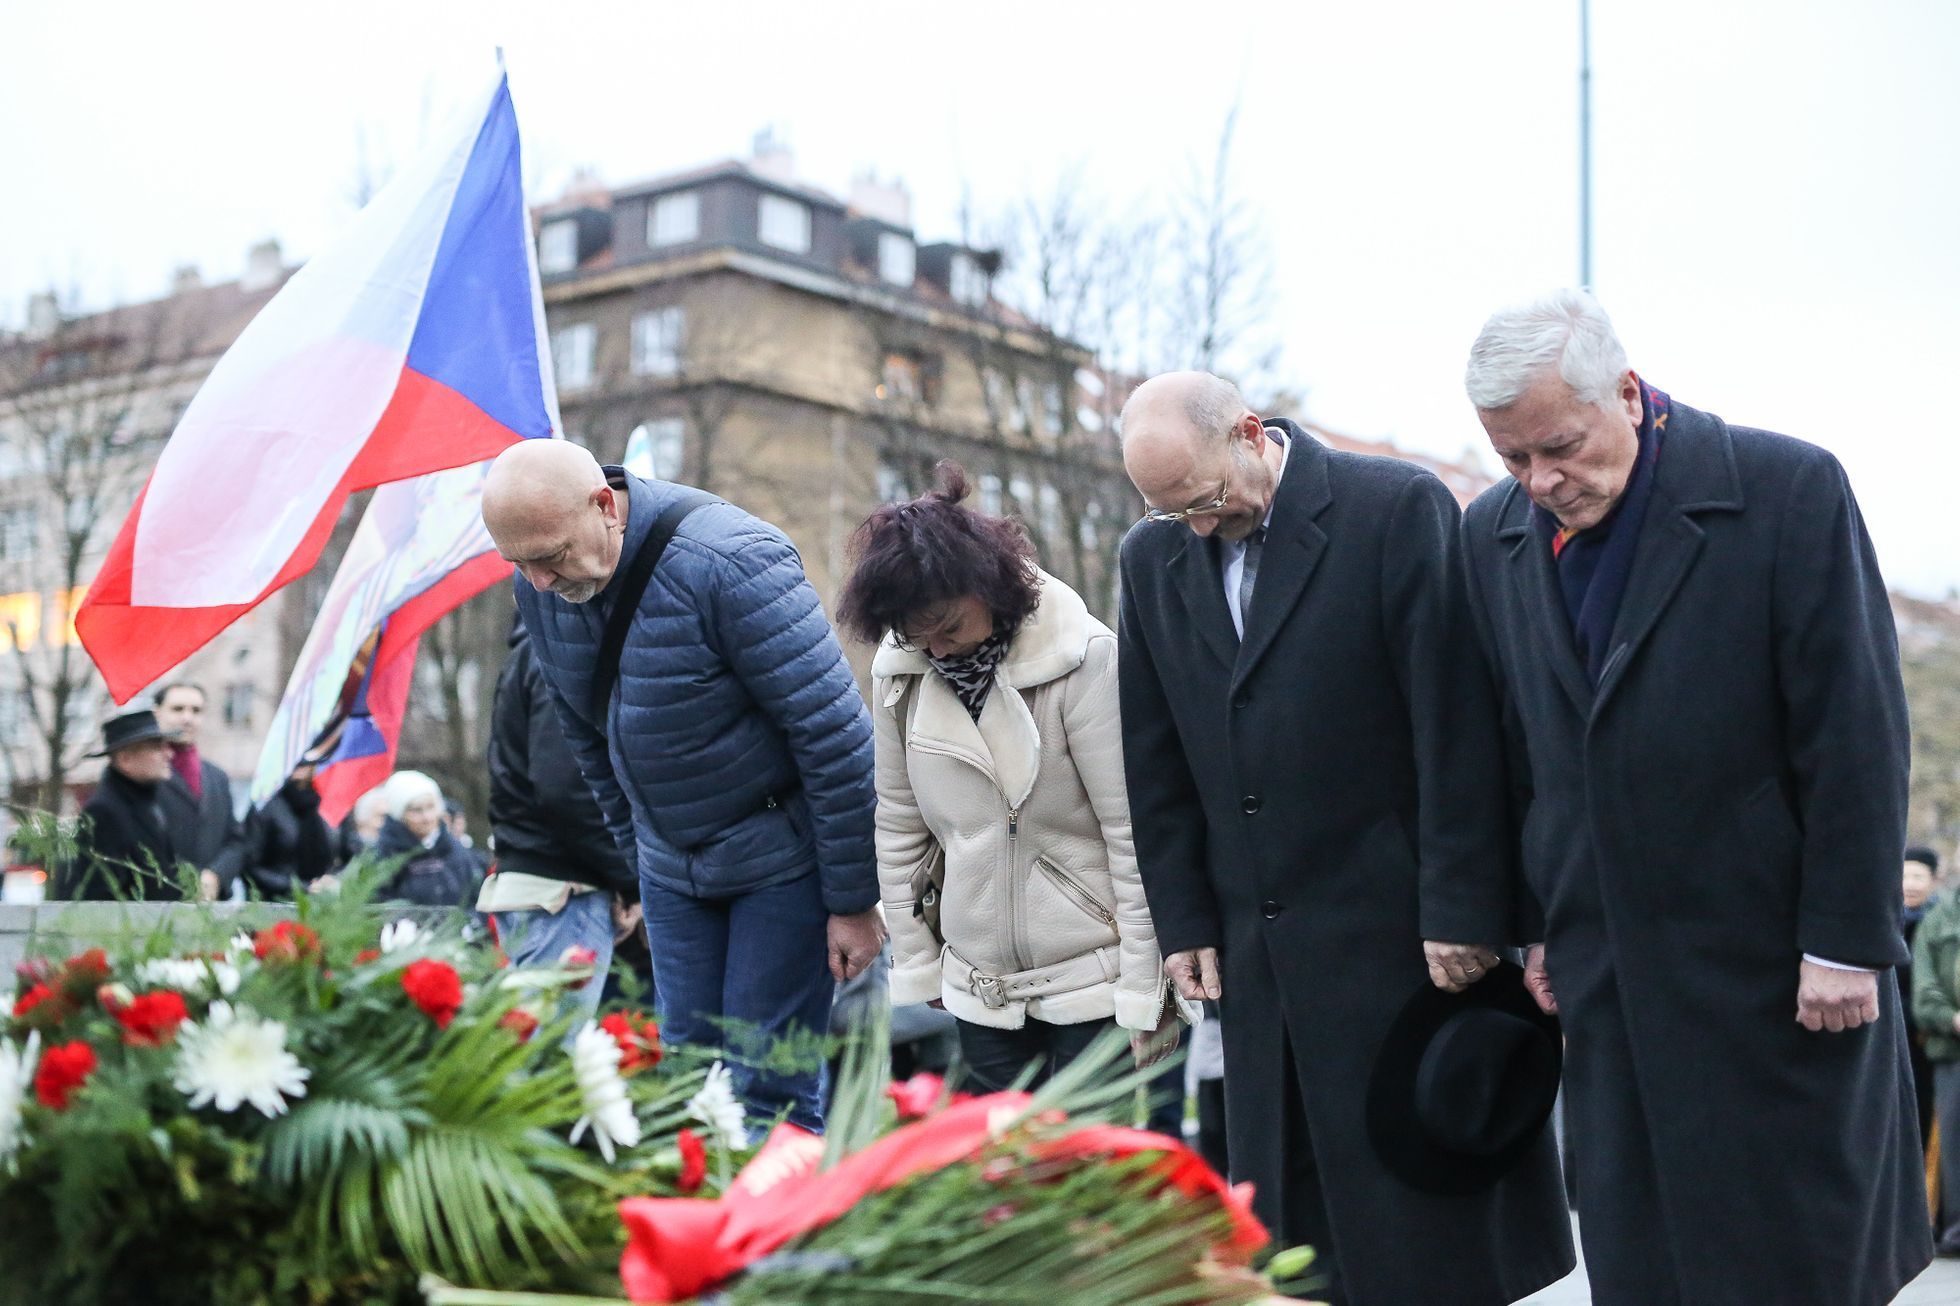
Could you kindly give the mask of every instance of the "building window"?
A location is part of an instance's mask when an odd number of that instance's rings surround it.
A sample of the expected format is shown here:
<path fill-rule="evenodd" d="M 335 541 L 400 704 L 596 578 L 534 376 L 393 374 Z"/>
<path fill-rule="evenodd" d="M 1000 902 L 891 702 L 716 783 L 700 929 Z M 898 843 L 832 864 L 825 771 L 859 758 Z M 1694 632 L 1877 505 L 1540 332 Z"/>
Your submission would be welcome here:
<path fill-rule="evenodd" d="M 229 728 L 248 729 L 253 726 L 255 687 L 250 681 L 240 681 L 227 684 L 223 705 L 223 720 Z"/>
<path fill-rule="evenodd" d="M 685 429 L 683 420 L 677 416 L 652 419 L 635 428 L 629 437 L 624 463 L 628 471 L 647 479 L 676 480 L 682 475 L 685 453 Z"/>
<path fill-rule="evenodd" d="M 986 368 L 983 375 L 988 408 L 997 427 L 1024 432 L 1027 426 L 1027 410 L 1022 401 L 1032 393 L 1024 386 L 1012 385 L 998 369 Z"/>
<path fill-rule="evenodd" d="M 1039 488 L 1039 525 L 1043 538 L 1053 547 L 1057 546 L 1062 535 L 1063 523 L 1061 499 L 1057 486 L 1044 482 Z"/>
<path fill-rule="evenodd" d="M 882 400 L 896 400 L 917 401 L 925 396 L 924 366 L 918 357 L 901 352 L 891 352 L 884 359 L 881 382 L 875 389 L 876 397 Z"/>
<path fill-rule="evenodd" d="M 1012 511 L 1025 519 L 1032 515 L 1036 504 L 1033 482 L 1023 477 L 1013 477 L 1008 484 L 1008 488 Z"/>
<path fill-rule="evenodd" d="M 593 378 L 593 367 L 596 342 L 596 327 L 588 322 L 564 327 L 552 334 L 552 354 L 557 383 L 560 388 L 576 388 L 590 385 Z"/>
<path fill-rule="evenodd" d="M 1058 383 L 1050 383 L 1042 389 L 1042 420 L 1044 429 L 1049 436 L 1060 436 L 1064 429 L 1064 398 L 1063 387 Z"/>
<path fill-rule="evenodd" d="M 38 508 L 33 503 L 0 508 L 0 562 L 22 562 L 32 557 L 36 549 L 39 520 Z"/>
<path fill-rule="evenodd" d="M 981 307 L 987 302 L 988 294 L 986 279 L 977 262 L 968 253 L 956 252 L 952 256 L 949 266 L 949 291 L 954 301 L 970 307 Z"/>
<path fill-rule="evenodd" d="M 538 248 L 539 272 L 546 275 L 571 271 L 576 267 L 578 260 L 578 235 L 577 222 L 571 218 L 546 223 L 541 228 Z"/>
<path fill-rule="evenodd" d="M 1003 486 L 1001 478 L 994 474 L 984 474 L 979 478 L 981 510 L 988 515 L 997 516 L 1001 515 L 1003 510 Z"/>
<path fill-rule="evenodd" d="M 765 193 L 759 197 L 758 216 L 758 235 L 763 244 L 794 253 L 808 253 L 811 247 L 811 211 L 808 205 L 779 195 Z"/>
<path fill-rule="evenodd" d="M 880 277 L 885 281 L 895 285 L 909 287 L 914 283 L 916 272 L 916 247 L 910 238 L 896 232 L 881 232 L 878 241 L 878 264 Z"/>
<path fill-rule="evenodd" d="M 647 226 L 647 243 L 651 248 L 690 242 L 700 239 L 700 197 L 698 191 L 687 190 L 660 196 L 650 204 Z"/>
<path fill-rule="evenodd" d="M 1099 500 L 1091 499 L 1086 505 L 1078 530 L 1079 541 L 1084 552 L 1092 554 L 1098 551 L 1100 541 L 1100 526 L 1103 516 L 1103 506 Z"/>
<path fill-rule="evenodd" d="M 684 324 L 684 310 L 679 306 L 669 306 L 637 315 L 634 319 L 632 333 L 632 369 L 636 374 L 670 377 L 678 373 L 681 365 Z"/>
<path fill-rule="evenodd" d="M 897 469 L 886 463 L 880 463 L 877 473 L 877 495 L 880 503 L 890 503 L 907 501 L 910 497 L 904 478 Z"/>

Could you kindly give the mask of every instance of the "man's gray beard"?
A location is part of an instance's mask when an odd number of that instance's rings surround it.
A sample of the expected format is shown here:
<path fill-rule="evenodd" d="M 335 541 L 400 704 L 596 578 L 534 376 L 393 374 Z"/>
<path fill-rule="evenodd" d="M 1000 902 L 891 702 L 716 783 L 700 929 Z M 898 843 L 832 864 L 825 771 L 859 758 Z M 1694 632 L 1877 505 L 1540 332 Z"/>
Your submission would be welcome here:
<path fill-rule="evenodd" d="M 594 598 L 601 587 L 595 582 L 585 582 L 569 588 L 552 587 L 552 592 L 566 601 L 575 604 L 583 604 Z"/>

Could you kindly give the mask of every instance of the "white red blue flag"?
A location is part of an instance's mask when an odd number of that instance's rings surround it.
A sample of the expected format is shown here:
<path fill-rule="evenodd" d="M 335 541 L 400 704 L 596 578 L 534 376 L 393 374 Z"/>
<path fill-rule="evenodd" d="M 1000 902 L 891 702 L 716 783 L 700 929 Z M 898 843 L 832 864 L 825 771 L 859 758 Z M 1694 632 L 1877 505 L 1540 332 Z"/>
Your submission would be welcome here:
<path fill-rule="evenodd" d="M 316 759 L 315 785 L 322 797 L 322 816 L 336 824 L 361 794 L 383 781 L 392 770 L 420 638 L 429 625 L 452 608 L 511 575 L 512 565 L 500 558 L 481 520 L 481 494 L 487 462 L 390 484 L 377 490 L 325 597 L 269 731 L 251 787 L 255 805 L 270 797 L 302 759 Z"/>
<path fill-rule="evenodd" d="M 265 598 L 313 566 L 350 492 L 481 462 L 520 438 L 552 437 L 560 429 L 522 184 L 519 132 L 506 81 L 501 75 L 429 152 L 394 178 L 333 245 L 300 268 L 220 359 L 186 411 L 76 615 L 76 629 L 118 702 L 125 702 Z"/>

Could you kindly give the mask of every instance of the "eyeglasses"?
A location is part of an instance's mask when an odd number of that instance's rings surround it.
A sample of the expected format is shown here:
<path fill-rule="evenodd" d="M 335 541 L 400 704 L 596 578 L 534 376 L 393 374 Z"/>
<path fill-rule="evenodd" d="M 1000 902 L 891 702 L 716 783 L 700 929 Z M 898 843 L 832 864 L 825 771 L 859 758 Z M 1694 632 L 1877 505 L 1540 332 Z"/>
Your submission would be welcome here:
<path fill-rule="evenodd" d="M 1174 524 L 1192 517 L 1210 515 L 1222 511 L 1229 501 L 1229 481 L 1221 487 L 1216 498 L 1208 502 L 1181 510 L 1168 511 L 1152 508 L 1146 510 L 1142 520 L 1162 524 Z"/>

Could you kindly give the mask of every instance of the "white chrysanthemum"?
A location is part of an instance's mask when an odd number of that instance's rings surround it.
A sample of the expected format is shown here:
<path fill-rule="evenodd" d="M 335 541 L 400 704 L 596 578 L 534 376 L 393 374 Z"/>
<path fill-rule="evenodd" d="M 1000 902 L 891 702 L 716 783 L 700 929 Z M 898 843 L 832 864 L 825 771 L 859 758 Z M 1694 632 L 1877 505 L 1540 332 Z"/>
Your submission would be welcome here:
<path fill-rule="evenodd" d="M 239 968 L 227 961 L 214 961 L 201 958 L 159 958 L 142 962 L 134 972 L 139 984 L 147 988 L 167 988 L 183 993 L 198 994 L 213 987 L 225 997 L 235 993 L 240 981 Z"/>
<path fill-rule="evenodd" d="M 213 1001 L 205 1022 L 184 1024 L 178 1035 L 179 1050 L 174 1084 L 188 1096 L 191 1108 L 213 1103 L 220 1111 L 231 1112 L 248 1102 L 268 1118 L 285 1112 L 288 1099 L 304 1096 L 309 1072 L 285 1046 L 285 1024 L 261 1019 L 246 1009 L 234 1010 L 227 1002 Z"/>
<path fill-rule="evenodd" d="M 606 1161 L 614 1160 L 614 1147 L 629 1148 L 641 1142 L 641 1128 L 618 1067 L 623 1055 L 614 1037 L 588 1021 L 575 1037 L 570 1053 L 585 1112 L 571 1132 L 570 1140 L 576 1144 L 589 1127 Z"/>
<path fill-rule="evenodd" d="M 413 946 L 421 938 L 422 932 L 414 920 L 403 918 L 384 925 L 380 935 L 380 951 L 384 954 L 390 953 Z"/>
<path fill-rule="evenodd" d="M 718 1061 L 711 1066 L 702 1088 L 688 1101 L 687 1108 L 693 1118 L 714 1132 L 726 1149 L 738 1149 L 746 1145 L 745 1109 L 734 1091 L 731 1073 Z"/>
<path fill-rule="evenodd" d="M 23 1048 L 9 1041 L 0 1043 L 0 1164 L 11 1160 L 19 1146 L 22 1105 L 31 1084 L 39 1048 L 39 1031 L 30 1032 Z"/>
<path fill-rule="evenodd" d="M 236 966 L 257 960 L 254 937 L 248 933 L 240 933 L 231 939 L 226 950 L 228 960 Z"/>

